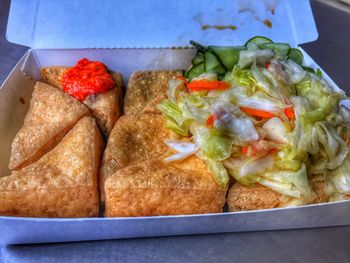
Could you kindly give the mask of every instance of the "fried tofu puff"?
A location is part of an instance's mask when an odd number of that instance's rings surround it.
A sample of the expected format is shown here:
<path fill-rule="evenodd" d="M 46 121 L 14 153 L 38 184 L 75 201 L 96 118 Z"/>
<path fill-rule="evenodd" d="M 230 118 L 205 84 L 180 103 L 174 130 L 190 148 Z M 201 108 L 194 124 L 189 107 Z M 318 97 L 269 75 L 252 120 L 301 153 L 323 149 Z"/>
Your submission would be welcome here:
<path fill-rule="evenodd" d="M 133 72 L 129 79 L 124 100 L 124 114 L 128 115 L 133 114 L 137 114 L 141 113 L 146 106 L 150 103 L 148 111 L 155 111 L 155 108 L 151 106 L 158 102 L 162 97 L 166 95 L 168 88 L 168 82 L 173 79 L 182 75 L 181 71 L 173 71 L 159 70 L 157 71 L 141 71 Z"/>
<path fill-rule="evenodd" d="M 229 211 L 235 211 L 256 210 L 299 205 L 308 204 L 328 202 L 329 196 L 326 194 L 324 182 L 318 180 L 310 179 L 309 184 L 312 191 L 310 198 L 307 200 L 298 200 L 284 196 L 277 192 L 269 188 L 259 184 L 256 184 L 252 186 L 245 186 L 237 182 L 230 188 L 227 198 L 227 202 Z"/>
<path fill-rule="evenodd" d="M 230 188 L 227 198 L 228 210 L 232 212 L 235 211 L 256 210 L 261 209 L 267 209 L 272 208 L 279 207 L 281 203 L 280 200 L 281 194 L 278 193 L 262 185 L 258 184 L 254 186 L 245 186 L 237 182 Z"/>
<path fill-rule="evenodd" d="M 92 117 L 83 117 L 55 148 L 43 156 L 36 162 L 19 171 L 15 171 L 11 175 L 0 178 L 0 215 L 26 217 L 85 217 L 98 216 L 99 206 L 98 181 L 98 170 L 102 145 L 102 141 L 101 136 L 95 121 Z"/>
<path fill-rule="evenodd" d="M 147 114 L 139 114 L 135 115 L 124 115 L 118 120 L 110 136 L 102 159 L 102 163 L 100 171 L 100 185 L 101 199 L 104 200 L 104 183 L 107 178 L 117 172 L 118 170 L 128 166 L 158 157 L 168 151 L 168 147 L 164 142 L 165 139 L 178 139 L 177 135 L 165 127 L 165 121 L 161 115 Z"/>
<path fill-rule="evenodd" d="M 27 166 L 36 161 L 59 143 L 64 136 L 81 118 L 90 114 L 89 109 L 78 101 L 62 91 L 57 89 L 50 85 L 40 82 L 36 82 L 30 103 L 30 107 L 25 117 L 24 124 L 16 135 L 12 143 L 10 160 L 9 165 L 9 170 L 19 170 Z"/>
<path fill-rule="evenodd" d="M 115 84 L 115 88 L 107 92 L 96 95 L 92 95 L 85 98 L 82 102 L 85 105 L 90 109 L 92 114 L 96 119 L 99 128 L 104 136 L 105 140 L 108 137 L 116 122 L 122 114 L 123 102 L 123 93 L 122 95 L 123 80 L 121 74 L 113 72 L 111 74 L 114 80 Z M 70 67 L 54 66 L 49 66 L 41 69 L 41 77 L 43 81 L 52 85 L 59 89 L 63 90 L 63 87 L 61 83 L 61 80 L 64 74 Z"/>
<path fill-rule="evenodd" d="M 215 213 L 222 212 L 224 207 L 227 188 L 220 187 L 215 181 L 205 162 L 194 155 L 182 161 L 178 161 L 170 163 L 165 163 L 162 158 L 155 159 L 146 161 L 139 164 L 129 166 L 120 170 L 106 180 L 105 186 L 106 200 L 105 204 L 106 208 L 105 216 L 110 217 L 145 216 L 173 215 Z"/>

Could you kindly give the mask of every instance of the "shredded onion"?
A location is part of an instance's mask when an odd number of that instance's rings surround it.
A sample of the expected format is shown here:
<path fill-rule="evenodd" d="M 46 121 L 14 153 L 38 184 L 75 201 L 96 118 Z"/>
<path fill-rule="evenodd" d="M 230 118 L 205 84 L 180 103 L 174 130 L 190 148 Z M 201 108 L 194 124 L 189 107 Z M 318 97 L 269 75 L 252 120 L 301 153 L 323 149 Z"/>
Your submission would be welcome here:
<path fill-rule="evenodd" d="M 181 160 L 185 159 L 193 154 L 199 150 L 199 148 L 196 144 L 189 142 L 180 141 L 172 140 L 165 140 L 164 142 L 166 143 L 168 147 L 177 152 L 177 153 L 174 154 L 164 159 L 164 161 L 170 162 L 175 161 Z"/>

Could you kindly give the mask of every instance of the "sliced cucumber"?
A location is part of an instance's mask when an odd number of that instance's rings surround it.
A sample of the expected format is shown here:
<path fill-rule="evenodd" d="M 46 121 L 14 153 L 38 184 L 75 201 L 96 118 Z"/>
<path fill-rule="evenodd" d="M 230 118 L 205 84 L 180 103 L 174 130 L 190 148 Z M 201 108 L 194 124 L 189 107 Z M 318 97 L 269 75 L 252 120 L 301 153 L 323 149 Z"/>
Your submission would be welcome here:
<path fill-rule="evenodd" d="M 225 74 L 219 74 L 221 75 L 217 75 L 217 79 L 220 81 L 221 81 L 225 78 Z"/>
<path fill-rule="evenodd" d="M 190 44 L 194 46 L 196 48 L 197 52 L 202 52 L 203 54 L 206 50 L 207 52 L 207 48 L 203 46 L 197 42 L 196 42 L 192 40 L 190 40 Z"/>
<path fill-rule="evenodd" d="M 225 68 L 229 71 L 231 71 L 236 64 L 238 63 L 240 50 L 245 50 L 246 48 L 247 47 L 239 46 L 234 47 L 214 46 L 209 46 L 208 49 L 214 53 L 215 53 L 222 63 Z"/>
<path fill-rule="evenodd" d="M 299 50 L 295 48 L 290 48 L 288 55 L 288 58 L 292 60 L 296 63 L 300 65 L 302 65 L 303 61 L 303 56 L 300 50 Z"/>
<path fill-rule="evenodd" d="M 204 54 L 201 52 L 197 52 L 196 56 L 194 57 L 192 61 L 192 65 L 196 65 L 204 61 Z"/>
<path fill-rule="evenodd" d="M 302 66 L 302 68 L 306 71 L 311 72 L 309 73 L 314 73 L 315 75 L 315 70 L 313 68 L 305 66 Z"/>
<path fill-rule="evenodd" d="M 245 44 L 246 47 L 248 43 L 254 43 L 259 45 L 261 44 L 265 44 L 272 43 L 274 42 L 270 39 L 266 37 L 260 36 L 256 36 L 248 40 Z"/>
<path fill-rule="evenodd" d="M 205 71 L 205 62 L 203 62 L 205 61 L 201 62 L 191 67 L 187 72 L 187 77 L 190 82 L 193 78 L 194 78 L 204 73 Z"/>
<path fill-rule="evenodd" d="M 209 51 L 208 51 L 204 53 L 205 61 L 205 72 L 213 72 L 219 74 L 223 74 L 227 71 L 226 70 L 215 55 Z"/>
<path fill-rule="evenodd" d="M 261 44 L 258 46 L 262 49 L 269 49 L 273 50 L 277 57 L 282 58 L 286 57 L 288 54 L 290 49 L 290 45 L 286 43 L 267 43 L 265 44 Z"/>
<path fill-rule="evenodd" d="M 248 44 L 247 42 L 246 49 L 250 51 L 258 50 L 260 49 L 259 45 L 256 44 L 252 42 L 249 42 Z"/>

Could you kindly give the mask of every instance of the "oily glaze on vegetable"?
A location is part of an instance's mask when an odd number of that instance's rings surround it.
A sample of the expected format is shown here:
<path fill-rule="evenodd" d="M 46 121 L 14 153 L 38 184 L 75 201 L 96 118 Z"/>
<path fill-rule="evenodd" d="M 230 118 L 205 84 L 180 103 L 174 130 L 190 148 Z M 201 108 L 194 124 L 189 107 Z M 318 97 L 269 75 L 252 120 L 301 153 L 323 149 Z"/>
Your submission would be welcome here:
<path fill-rule="evenodd" d="M 178 152 L 167 161 L 172 161 L 195 154 L 206 161 L 218 184 L 226 186 L 231 176 L 243 185 L 261 184 L 281 194 L 284 200 L 299 204 L 310 203 L 316 197 L 309 180 L 316 176 L 325 182 L 325 189 L 330 201 L 349 198 L 350 194 L 350 166 L 348 142 L 350 141 L 350 111 L 340 103 L 347 98 L 344 93 L 335 91 L 322 77 L 322 72 L 303 65 L 303 56 L 301 52 L 285 43 L 273 43 L 270 39 L 263 37 L 253 37 L 244 46 L 234 47 L 221 47 L 213 46 L 205 47 L 195 42 L 191 42 L 197 50 L 191 67 L 183 73 L 184 77 L 169 82 L 168 98 L 159 104 L 158 108 L 166 119 L 168 128 L 187 138 L 185 147 L 176 147 L 176 142 L 172 142 L 171 148 Z"/>

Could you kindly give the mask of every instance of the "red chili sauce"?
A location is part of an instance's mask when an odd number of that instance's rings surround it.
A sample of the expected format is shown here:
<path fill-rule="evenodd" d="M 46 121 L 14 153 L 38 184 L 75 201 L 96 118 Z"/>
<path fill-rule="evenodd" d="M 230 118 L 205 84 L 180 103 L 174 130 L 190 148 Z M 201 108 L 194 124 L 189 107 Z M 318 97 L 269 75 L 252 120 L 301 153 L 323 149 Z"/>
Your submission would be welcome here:
<path fill-rule="evenodd" d="M 106 92 L 114 88 L 115 83 L 111 75 L 108 71 L 106 66 L 102 63 L 97 61 L 91 61 L 86 58 L 83 58 L 73 67 L 67 70 L 63 76 L 61 81 L 65 92 L 69 94 L 74 97 L 80 101 L 83 101 L 87 96 L 91 95 L 95 95 Z"/>

